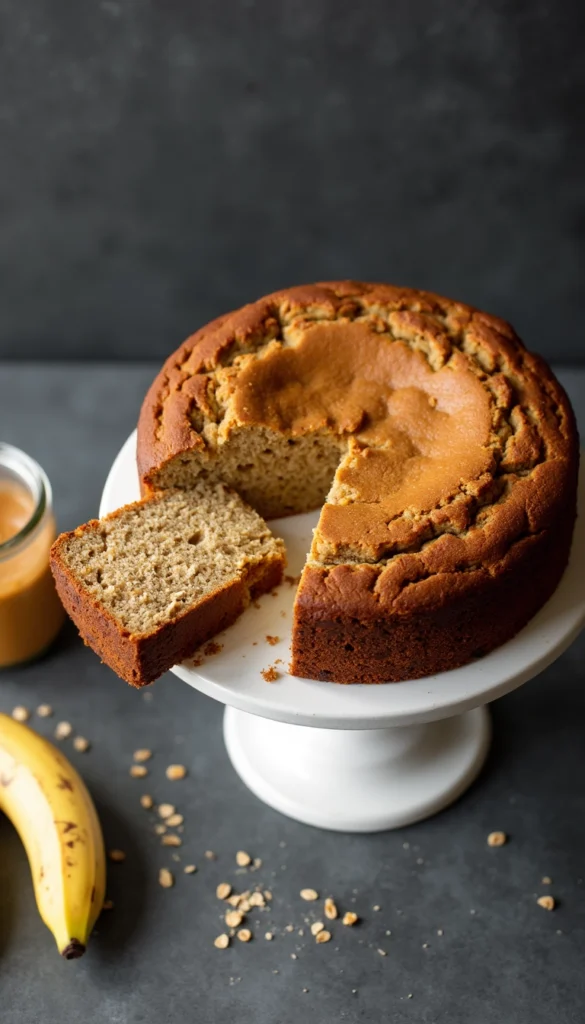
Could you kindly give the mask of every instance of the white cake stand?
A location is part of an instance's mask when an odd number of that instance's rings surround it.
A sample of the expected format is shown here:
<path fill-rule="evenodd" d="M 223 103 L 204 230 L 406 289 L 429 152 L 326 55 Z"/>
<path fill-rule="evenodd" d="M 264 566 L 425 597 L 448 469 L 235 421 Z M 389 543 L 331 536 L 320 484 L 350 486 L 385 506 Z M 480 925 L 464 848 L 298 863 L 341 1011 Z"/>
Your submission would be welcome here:
<path fill-rule="evenodd" d="M 274 595 L 266 595 L 218 639 L 223 649 L 196 669 L 186 661 L 172 671 L 199 691 L 225 704 L 224 735 L 229 756 L 239 776 L 259 798 L 283 813 L 311 825 L 343 831 L 370 832 L 403 826 L 436 813 L 461 795 L 477 776 L 490 746 L 490 723 L 485 704 L 513 690 L 551 664 L 575 639 L 585 621 L 585 528 L 578 520 L 570 563 L 554 596 L 521 633 L 504 646 L 472 664 L 450 672 L 398 684 L 345 686 L 295 678 L 287 673 L 294 588 L 285 582 Z M 99 511 L 101 516 L 139 497 L 133 433 L 116 457 L 105 486 Z M 272 529 L 286 541 L 290 574 L 298 574 L 304 562 L 317 512 L 273 521 Z M 274 683 L 266 683 L 261 673 L 273 665 L 280 676 Z M 585 506 L 585 473 L 581 473 L 580 508 Z M 273 647 L 266 640 L 267 636 L 280 638 Z"/>

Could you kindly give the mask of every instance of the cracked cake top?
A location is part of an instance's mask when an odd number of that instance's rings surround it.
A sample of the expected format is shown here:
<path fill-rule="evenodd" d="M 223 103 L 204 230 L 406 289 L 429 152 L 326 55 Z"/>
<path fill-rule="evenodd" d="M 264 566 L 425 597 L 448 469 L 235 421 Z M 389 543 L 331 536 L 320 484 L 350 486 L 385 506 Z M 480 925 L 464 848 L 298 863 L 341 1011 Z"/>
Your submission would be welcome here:
<path fill-rule="evenodd" d="M 577 440 L 573 414 L 563 390 L 543 360 L 527 351 L 508 323 L 459 303 L 425 292 L 357 282 L 333 282 L 279 291 L 209 324 L 186 341 L 165 364 L 146 397 L 139 424 L 138 466 L 145 487 L 175 486 L 182 481 L 168 473 L 179 461 L 195 476 L 215 465 L 221 479 L 222 459 L 237 441 L 261 430 L 263 439 L 280 436 L 290 445 L 312 439 L 319 443 L 319 466 L 331 466 L 327 480 L 333 478 L 314 538 L 309 564 L 316 568 L 369 563 L 378 575 L 398 555 L 417 555 L 415 577 L 483 568 L 489 572 L 521 538 L 546 530 L 557 519 L 576 468 Z M 412 575 L 403 558 L 399 579 Z M 247 471 L 253 475 L 258 468 L 252 457 Z M 239 448 L 238 472 L 246 471 Z M 302 508 L 287 504 L 278 514 Z"/>

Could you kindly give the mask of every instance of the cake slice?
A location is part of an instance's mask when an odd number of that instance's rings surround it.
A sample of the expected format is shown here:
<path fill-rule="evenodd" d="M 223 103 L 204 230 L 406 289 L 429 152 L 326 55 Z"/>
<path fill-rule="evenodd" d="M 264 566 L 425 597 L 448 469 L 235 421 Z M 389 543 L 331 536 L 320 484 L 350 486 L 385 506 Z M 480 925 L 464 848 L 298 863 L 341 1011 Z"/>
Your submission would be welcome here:
<path fill-rule="evenodd" d="M 221 485 L 200 481 L 189 491 L 164 491 L 120 509 L 101 520 L 93 520 L 57 538 L 51 552 L 51 566 L 60 598 L 84 640 L 118 675 L 137 688 L 151 682 L 173 666 L 191 655 L 201 644 L 235 621 L 253 597 L 269 590 L 281 581 L 285 560 L 284 542 L 274 537 L 263 520 L 235 492 Z"/>

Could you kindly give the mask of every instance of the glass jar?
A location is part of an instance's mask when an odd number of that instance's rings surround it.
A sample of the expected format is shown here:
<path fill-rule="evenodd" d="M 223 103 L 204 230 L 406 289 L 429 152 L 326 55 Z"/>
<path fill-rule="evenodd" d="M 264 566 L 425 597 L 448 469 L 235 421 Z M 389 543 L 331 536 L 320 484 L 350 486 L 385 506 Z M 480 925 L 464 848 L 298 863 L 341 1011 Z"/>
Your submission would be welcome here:
<path fill-rule="evenodd" d="M 64 620 L 64 612 L 56 592 L 49 566 L 49 551 L 56 534 L 52 503 L 52 491 L 46 474 L 34 460 L 17 448 L 0 442 L 0 669 L 30 660 L 41 654 L 55 638 Z"/>

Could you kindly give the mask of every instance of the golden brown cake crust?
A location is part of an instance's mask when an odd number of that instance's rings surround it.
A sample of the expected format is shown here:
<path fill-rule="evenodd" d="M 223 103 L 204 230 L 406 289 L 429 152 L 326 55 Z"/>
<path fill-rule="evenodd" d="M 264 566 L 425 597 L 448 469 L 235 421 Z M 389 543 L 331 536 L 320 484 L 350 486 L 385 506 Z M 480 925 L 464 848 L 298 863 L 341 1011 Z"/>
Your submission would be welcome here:
<path fill-rule="evenodd" d="M 550 596 L 562 574 L 569 552 L 576 507 L 578 440 L 573 414 L 563 389 L 542 359 L 528 352 L 507 323 L 459 303 L 424 292 L 355 282 L 333 282 L 280 291 L 210 324 L 189 339 L 165 364 L 145 398 L 138 430 L 138 466 L 146 491 L 164 466 L 184 452 L 206 451 L 205 422 L 218 420 L 216 378 L 229 374 L 229 412 L 218 425 L 224 434 L 259 423 L 289 436 L 326 430 L 348 446 L 321 517 L 299 590 L 295 610 L 292 671 L 298 675 L 344 682 L 377 682 L 415 677 L 452 668 L 494 648 L 515 634 Z"/>

